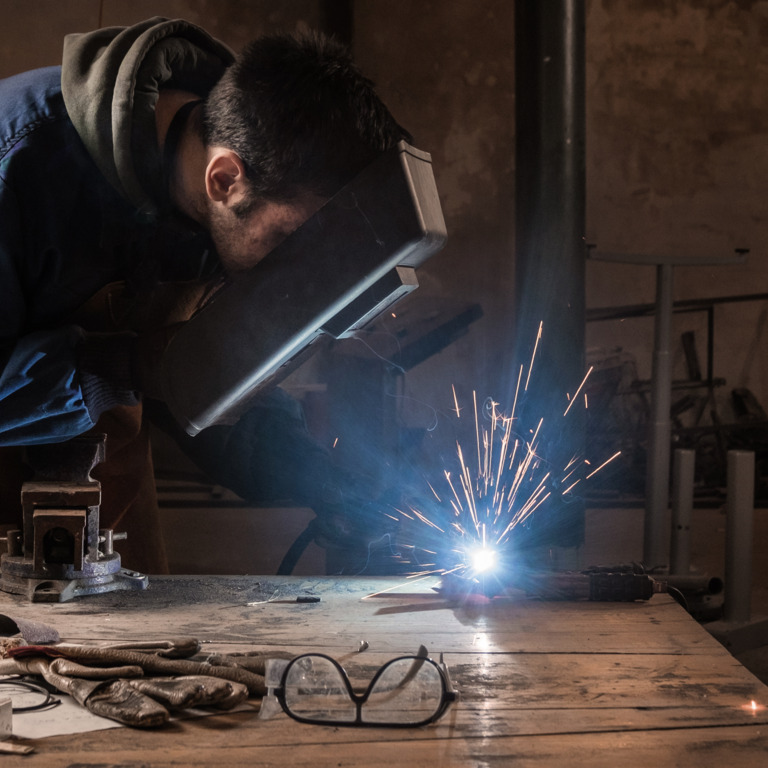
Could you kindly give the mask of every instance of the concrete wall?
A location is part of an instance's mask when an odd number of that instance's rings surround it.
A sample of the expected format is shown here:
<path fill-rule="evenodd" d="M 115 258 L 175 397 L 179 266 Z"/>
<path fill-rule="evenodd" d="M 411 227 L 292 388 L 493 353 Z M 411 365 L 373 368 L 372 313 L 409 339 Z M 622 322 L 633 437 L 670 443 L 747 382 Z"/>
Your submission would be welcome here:
<path fill-rule="evenodd" d="M 376 0 L 355 5 L 355 55 L 361 66 L 375 79 L 385 100 L 414 135 L 416 145 L 431 151 L 450 239 L 445 250 L 425 265 L 414 302 L 435 295 L 481 304 L 485 316 L 471 326 L 468 336 L 407 374 L 403 409 L 413 425 L 431 428 L 446 421 L 444 414 L 453 407 L 452 386 L 456 388 L 463 405 L 470 403 L 473 389 L 480 398 L 506 391 L 510 363 L 502 354 L 509 346 L 513 325 L 514 219 L 514 3 L 503 0 L 449 3 Z"/>
<path fill-rule="evenodd" d="M 763 292 L 768 288 L 765 244 L 766 228 L 765 174 L 768 167 L 768 93 L 764 87 L 767 68 L 768 5 L 761 2 L 619 2 L 607 0 L 588 3 L 588 239 L 606 250 L 687 256 L 692 260 L 730 254 L 739 246 L 752 249 L 746 263 L 739 266 L 682 268 L 676 271 L 675 299 L 684 299 Z M 766 366 L 766 302 L 722 307 L 716 314 L 715 375 L 727 378 L 729 386 L 751 387 L 766 407 L 768 403 L 768 370 Z M 653 273 L 648 267 L 614 266 L 595 262 L 588 266 L 588 306 L 645 302 L 653 299 Z M 592 343 L 621 342 L 647 364 L 644 336 L 633 342 L 636 324 L 625 333 L 609 324 L 592 330 Z M 678 317 L 675 330 L 694 329 L 703 333 L 702 317 Z"/>

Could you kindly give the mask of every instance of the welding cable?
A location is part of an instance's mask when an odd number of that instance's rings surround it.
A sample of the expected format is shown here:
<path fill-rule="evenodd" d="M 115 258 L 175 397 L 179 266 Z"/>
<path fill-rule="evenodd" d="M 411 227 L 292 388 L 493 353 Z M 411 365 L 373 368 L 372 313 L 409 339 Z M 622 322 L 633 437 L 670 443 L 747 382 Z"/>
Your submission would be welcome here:
<path fill-rule="evenodd" d="M 687 612 L 691 612 L 689 608 L 688 602 L 683 592 L 679 589 L 671 585 L 667 584 L 666 589 L 667 593 Z"/>
<path fill-rule="evenodd" d="M 277 569 L 277 575 L 290 575 L 304 552 L 309 545 L 317 537 L 319 524 L 317 518 L 313 518 L 306 527 L 293 542 L 287 551 Z"/>
<path fill-rule="evenodd" d="M 13 713 L 18 713 L 47 710 L 61 704 L 61 700 L 52 695 L 51 691 L 42 685 L 33 681 L 21 678 L 6 678 L 0 680 L 0 687 L 7 690 L 2 691 L 4 695 L 7 694 L 11 699 Z M 24 696 L 29 693 L 40 695 L 44 698 L 38 703 L 21 706 L 13 703 L 15 692 L 20 696 Z"/>

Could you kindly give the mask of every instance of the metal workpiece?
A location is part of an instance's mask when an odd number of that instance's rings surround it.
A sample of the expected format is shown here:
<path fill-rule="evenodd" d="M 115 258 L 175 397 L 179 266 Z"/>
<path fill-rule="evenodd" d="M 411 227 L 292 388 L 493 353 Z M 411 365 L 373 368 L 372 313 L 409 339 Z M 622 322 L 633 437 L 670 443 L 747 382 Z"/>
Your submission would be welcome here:
<path fill-rule="evenodd" d="M 565 571 L 518 568 L 512 573 L 499 577 L 493 575 L 466 577 L 451 572 L 443 575 L 439 592 L 450 599 L 466 599 L 472 596 L 482 595 L 488 598 L 513 596 L 516 592 L 524 592 L 527 597 L 540 600 L 563 601 L 629 602 L 649 599 L 655 594 L 667 591 L 666 583 L 656 579 L 651 575 L 627 566 L 598 567 L 581 571 Z"/>
<path fill-rule="evenodd" d="M 233 420 L 251 396 L 284 378 L 304 358 L 319 338 L 346 338 L 418 286 L 414 270 L 445 244 L 446 230 L 432 170 L 430 155 L 401 142 L 398 147 L 380 156 L 258 264 L 220 289 L 174 336 L 161 361 L 161 383 L 166 403 L 182 427 L 192 436 L 209 425 Z"/>

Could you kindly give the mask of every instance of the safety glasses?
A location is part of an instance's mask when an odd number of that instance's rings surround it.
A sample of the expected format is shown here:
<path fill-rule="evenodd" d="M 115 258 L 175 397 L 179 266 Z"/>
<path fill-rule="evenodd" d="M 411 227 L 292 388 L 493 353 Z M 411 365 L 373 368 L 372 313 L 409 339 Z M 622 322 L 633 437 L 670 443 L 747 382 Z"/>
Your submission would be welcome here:
<path fill-rule="evenodd" d="M 269 660 L 266 670 L 267 696 L 262 704 L 262 717 L 270 717 L 276 709 L 274 702 L 278 702 L 283 711 L 296 720 L 305 723 L 347 726 L 417 727 L 437 721 L 458 696 L 441 655 L 439 663 L 427 657 L 425 648 L 424 654 L 404 656 L 390 660 L 377 671 L 364 691 L 356 693 L 344 668 L 334 659 L 324 654 L 313 653 L 301 655 L 291 660 Z"/>

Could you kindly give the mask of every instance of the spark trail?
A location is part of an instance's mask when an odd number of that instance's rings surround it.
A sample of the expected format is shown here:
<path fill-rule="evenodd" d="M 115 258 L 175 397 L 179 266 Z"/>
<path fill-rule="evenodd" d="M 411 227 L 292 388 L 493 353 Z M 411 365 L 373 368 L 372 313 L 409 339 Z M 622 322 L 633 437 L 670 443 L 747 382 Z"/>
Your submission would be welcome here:
<path fill-rule="evenodd" d="M 432 510 L 410 508 L 400 511 L 405 517 L 430 527 L 430 540 L 437 543 L 433 549 L 448 549 L 451 553 L 451 571 L 470 569 L 473 552 L 483 557 L 506 546 L 515 534 L 515 529 L 529 521 L 538 510 L 545 514 L 547 505 L 554 502 L 553 494 L 570 498 L 581 484 L 595 475 L 619 456 L 620 451 L 603 461 L 594 470 L 584 456 L 572 456 L 561 466 L 554 466 L 545 454 L 544 439 L 552 426 L 548 418 L 541 416 L 529 427 L 524 426 L 516 411 L 531 382 L 531 371 L 541 337 L 540 327 L 528 370 L 520 368 L 510 413 L 501 412 L 498 403 L 489 398 L 479 408 L 476 391 L 472 395 L 472 404 L 468 407 L 461 403 L 452 386 L 453 412 L 460 423 L 470 412 L 474 420 L 467 431 L 472 431 L 475 456 L 468 456 L 457 439 L 453 469 L 445 469 L 440 487 L 428 482 L 435 503 Z M 563 427 L 559 422 L 587 404 L 586 398 L 579 397 L 591 372 L 590 368 L 573 396 L 566 397 L 565 408 L 554 415 L 554 435 Z M 416 572 L 424 573 L 425 568 L 441 569 L 435 562 L 414 562 Z M 432 555 L 437 559 L 437 551 L 422 549 Z"/>

